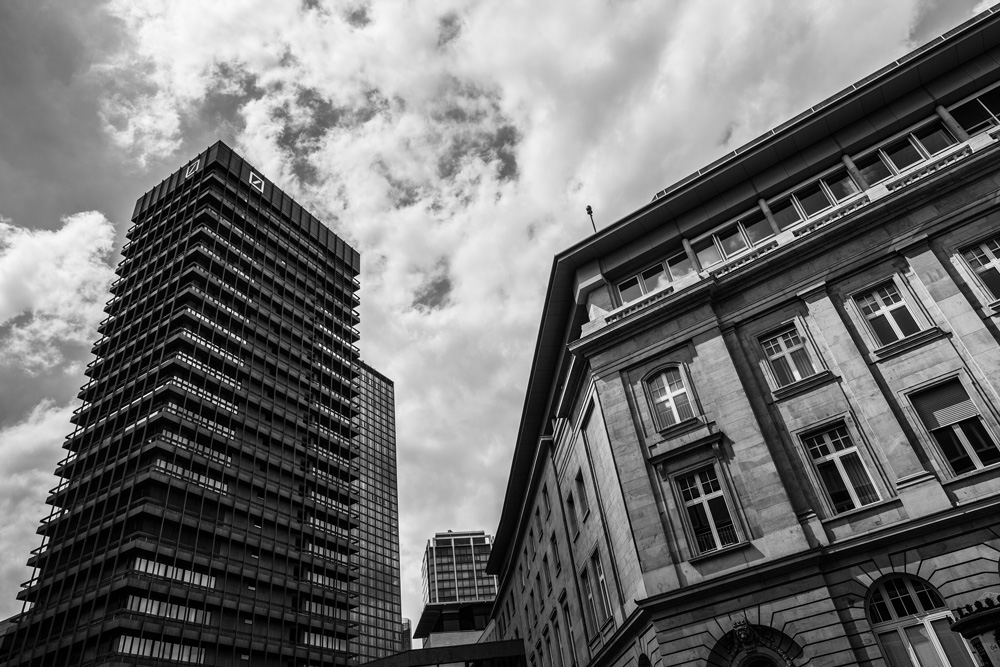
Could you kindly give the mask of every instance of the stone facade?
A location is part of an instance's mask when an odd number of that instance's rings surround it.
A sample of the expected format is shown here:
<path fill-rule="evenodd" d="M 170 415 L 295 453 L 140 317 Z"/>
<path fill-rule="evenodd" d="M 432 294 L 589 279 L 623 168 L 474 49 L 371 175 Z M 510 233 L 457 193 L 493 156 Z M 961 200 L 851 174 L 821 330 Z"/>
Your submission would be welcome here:
<path fill-rule="evenodd" d="M 943 664 L 958 667 L 986 664 L 984 654 L 949 628 L 952 611 L 1000 589 L 1000 115 L 1000 19 L 986 13 L 928 49 L 903 60 L 655 197 L 652 203 L 555 258 L 507 494 L 488 570 L 501 578 L 493 619 L 484 639 L 523 639 L 531 667 L 682 665 L 732 667 Z"/>

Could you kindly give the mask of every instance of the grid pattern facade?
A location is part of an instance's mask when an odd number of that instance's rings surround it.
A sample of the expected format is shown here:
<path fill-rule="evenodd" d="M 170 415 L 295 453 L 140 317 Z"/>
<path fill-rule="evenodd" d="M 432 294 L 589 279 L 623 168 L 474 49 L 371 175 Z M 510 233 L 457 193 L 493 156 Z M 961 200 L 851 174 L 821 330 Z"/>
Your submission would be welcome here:
<path fill-rule="evenodd" d="M 358 482 L 358 513 L 361 519 L 358 534 L 359 595 L 357 613 L 360 635 L 352 648 L 361 663 L 390 655 L 403 650 L 400 638 L 402 629 L 399 550 L 399 540 L 394 396 L 393 382 L 362 362 L 358 366 L 355 403 L 358 410 L 357 424 L 360 434 L 356 440 L 359 446 L 360 478 Z"/>
<path fill-rule="evenodd" d="M 455 602 L 489 601 L 495 599 L 497 590 L 496 577 L 486 573 L 486 565 L 492 549 L 492 538 L 482 531 L 437 533 L 427 545 L 422 566 L 424 604 Z"/>
<path fill-rule="evenodd" d="M 222 143 L 217 143 L 138 200 L 94 354 L 73 420 L 77 427 L 63 445 L 70 453 L 56 468 L 61 481 L 46 501 L 54 508 L 38 530 L 44 541 L 28 561 L 36 572 L 18 595 L 26 603 L 4 660 L 6 665 L 151 665 L 184 663 L 215 665 L 354 665 L 347 648 L 358 632 L 349 615 L 357 603 L 357 576 L 354 568 L 358 466 L 354 417 L 359 255 Z"/>

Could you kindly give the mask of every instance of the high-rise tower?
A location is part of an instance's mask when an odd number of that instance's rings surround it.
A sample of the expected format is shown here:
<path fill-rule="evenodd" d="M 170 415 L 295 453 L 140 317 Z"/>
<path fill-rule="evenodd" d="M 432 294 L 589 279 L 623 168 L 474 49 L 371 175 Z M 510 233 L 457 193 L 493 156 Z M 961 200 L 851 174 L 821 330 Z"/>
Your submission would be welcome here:
<path fill-rule="evenodd" d="M 361 663 L 387 656 L 402 650 L 401 634 L 402 630 L 400 577 L 394 394 L 394 382 L 361 361 L 355 383 L 358 393 L 355 400 L 359 413 L 357 423 L 360 434 L 357 439 L 359 458 L 358 504 L 357 509 L 360 519 L 358 534 L 359 595 L 357 613 L 359 629 L 358 640 L 350 645 Z"/>
<path fill-rule="evenodd" d="M 29 559 L 36 573 L 19 594 L 26 607 L 0 661 L 8 665 L 146 665 L 186 663 L 217 665 L 346 665 L 358 630 L 349 615 L 357 603 L 355 555 L 357 457 L 355 391 L 359 254 L 222 143 L 218 142 L 138 200 L 98 340 L 73 422 L 78 426 L 63 445 L 70 453 L 55 470 L 61 481 L 46 501 L 54 508 L 38 530 L 45 540 Z"/>

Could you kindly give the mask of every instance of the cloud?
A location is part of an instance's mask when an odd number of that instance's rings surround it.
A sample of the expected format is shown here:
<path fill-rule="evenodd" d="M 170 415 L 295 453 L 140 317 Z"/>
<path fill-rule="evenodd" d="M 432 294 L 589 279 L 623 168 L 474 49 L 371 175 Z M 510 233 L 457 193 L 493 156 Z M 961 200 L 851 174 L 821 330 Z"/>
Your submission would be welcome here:
<path fill-rule="evenodd" d="M 40 545 L 41 539 L 35 532 L 41 519 L 51 510 L 44 503 L 49 489 L 55 487 L 59 480 L 53 475 L 56 464 L 67 453 L 59 448 L 67 433 L 73 429 L 69 421 L 72 414 L 72 406 L 58 406 L 46 399 L 38 404 L 23 421 L 0 427 L 0 468 L 5 472 L 0 479 L 0 514 L 4 519 L 0 524 L 0 588 L 11 593 L 18 590 L 21 583 L 30 579 L 31 571 L 25 564 L 31 551 Z M 20 611 L 21 605 L 12 594 L 0 597 L 0 619 Z"/>
<path fill-rule="evenodd" d="M 108 297 L 107 289 L 114 276 L 108 260 L 112 248 L 114 233 L 113 225 L 99 212 L 82 212 L 64 218 L 62 227 L 56 231 L 26 229 L 0 217 L 0 366 L 15 367 L 32 372 L 52 369 L 65 363 L 69 352 L 92 344 L 97 335 L 94 330 L 103 316 L 102 308 Z"/>
<path fill-rule="evenodd" d="M 108 85 L 102 107 L 111 139 L 138 162 L 204 148 L 189 142 L 218 130 L 219 113 L 241 152 L 362 252 L 362 348 L 368 361 L 396 381 L 404 613 L 419 614 L 420 556 L 426 539 L 439 529 L 495 529 L 552 255 L 590 233 L 584 206 L 593 204 L 600 227 L 648 202 L 655 192 L 902 55 L 931 29 L 968 18 L 968 6 L 914 0 L 823 2 L 634 1 L 609 3 L 531 2 L 356 3 L 334 12 L 317 0 L 299 3 L 112 0 L 106 8 L 131 39 L 95 72 L 125 84 Z"/>

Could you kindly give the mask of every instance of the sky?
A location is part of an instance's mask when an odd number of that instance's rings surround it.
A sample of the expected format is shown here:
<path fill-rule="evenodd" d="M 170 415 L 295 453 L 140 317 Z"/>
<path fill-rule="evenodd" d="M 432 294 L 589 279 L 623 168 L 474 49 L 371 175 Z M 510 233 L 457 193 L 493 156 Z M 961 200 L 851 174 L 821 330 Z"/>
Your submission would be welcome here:
<path fill-rule="evenodd" d="M 796 1 L 673 0 L 424 1 L 118 0 L 67 3 L 54 0 L 1 0 L 0 13 L 0 619 L 21 610 L 14 596 L 31 571 L 23 564 L 40 541 L 34 530 L 49 508 L 44 504 L 82 383 L 135 199 L 219 138 L 227 142 L 362 254 L 360 348 L 364 359 L 395 381 L 403 615 L 416 620 L 422 607 L 420 561 L 428 537 L 449 530 L 496 530 L 553 255 L 593 232 L 584 208 L 591 204 L 599 229 L 647 203 L 655 193 L 985 9 L 974 0 Z"/>

